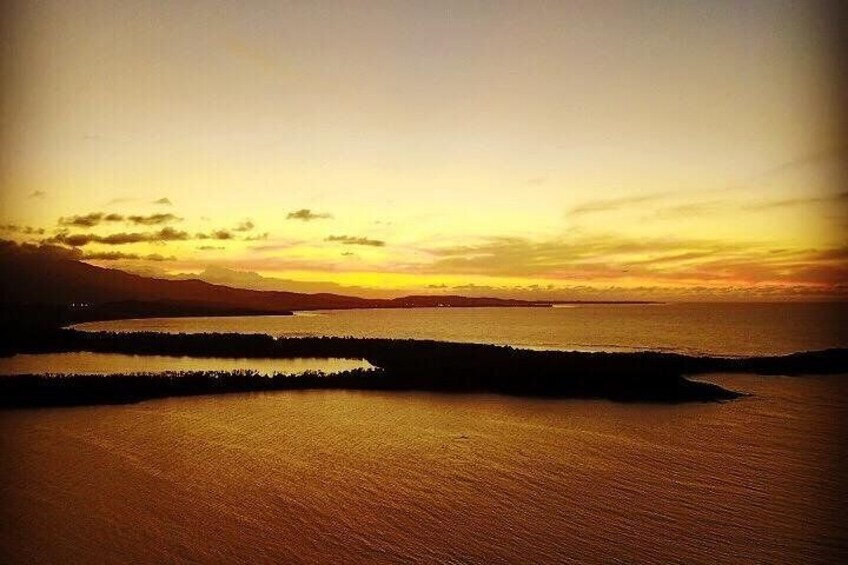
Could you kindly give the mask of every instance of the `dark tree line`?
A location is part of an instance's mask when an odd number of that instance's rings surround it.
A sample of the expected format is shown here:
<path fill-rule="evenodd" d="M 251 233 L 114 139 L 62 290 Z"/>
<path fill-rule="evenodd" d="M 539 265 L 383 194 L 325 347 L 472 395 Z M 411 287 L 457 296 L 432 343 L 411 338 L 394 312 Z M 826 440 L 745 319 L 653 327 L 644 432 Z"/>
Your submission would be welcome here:
<path fill-rule="evenodd" d="M 273 390 L 313 389 L 408 390 L 455 392 L 487 392 L 527 396 L 612 399 L 622 401 L 679 402 L 729 400 L 740 395 L 711 384 L 689 380 L 685 376 L 714 372 L 741 372 L 784 375 L 801 374 L 848 373 L 848 350 L 837 349 L 780 356 L 741 358 L 703 357 L 651 352 L 629 353 L 598 353 L 525 350 L 502 346 L 411 340 L 324 337 L 280 338 L 258 334 L 186 334 L 86 332 L 71 330 L 53 330 L 31 334 L 20 334 L 5 341 L 3 353 L 81 351 L 143 355 L 260 358 L 326 357 L 366 358 L 378 371 L 357 370 L 330 374 L 312 373 L 296 376 L 278 375 L 267 377 L 251 372 L 201 372 L 100 376 L 25 376 L 0 378 L 0 405 L 18 406 L 129 402 L 166 396 Z"/>

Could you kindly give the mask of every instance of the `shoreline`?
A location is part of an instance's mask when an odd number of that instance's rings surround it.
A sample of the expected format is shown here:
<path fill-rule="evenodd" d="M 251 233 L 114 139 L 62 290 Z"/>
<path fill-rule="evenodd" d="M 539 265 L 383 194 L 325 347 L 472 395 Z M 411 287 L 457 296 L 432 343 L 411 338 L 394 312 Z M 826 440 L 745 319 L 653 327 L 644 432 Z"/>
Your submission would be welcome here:
<path fill-rule="evenodd" d="M 377 368 L 373 369 L 357 369 L 335 373 L 312 371 L 300 374 L 276 373 L 270 376 L 251 371 L 204 371 L 99 375 L 86 374 L 72 375 L 51 375 L 29 374 L 0 377 L 0 412 L 6 410 L 106 405 L 122 405 L 166 398 L 264 392 L 337 390 L 387 392 L 421 392 L 451 394 L 498 394 L 511 397 L 587 400 L 605 400 L 624 403 L 669 404 L 725 402 L 749 395 L 727 389 L 715 384 L 683 378 L 665 379 L 663 385 L 649 390 L 626 388 L 605 391 L 592 387 L 551 391 L 529 390 L 518 387 L 495 388 L 486 386 L 467 386 L 461 383 L 449 383 L 410 379 L 408 375 Z"/>
<path fill-rule="evenodd" d="M 206 371 L 182 373 L 54 376 L 32 375 L 0 377 L 0 404 L 4 408 L 93 404 L 120 404 L 162 397 L 274 390 L 333 389 L 467 393 L 492 393 L 516 396 L 558 398 L 593 398 L 624 402 L 655 402 L 668 403 L 729 401 L 744 395 L 711 383 L 692 380 L 686 377 L 718 372 L 784 375 L 848 373 L 848 349 L 835 349 L 778 356 L 730 358 L 651 352 L 620 353 L 541 351 L 500 346 L 435 341 L 364 338 L 276 338 L 263 334 L 185 334 L 90 332 L 65 329 L 19 337 L 14 344 L 7 344 L 2 354 L 80 352 L 232 358 L 279 359 L 299 357 L 345 357 L 365 359 L 378 370 L 267 376 L 248 371 Z"/>

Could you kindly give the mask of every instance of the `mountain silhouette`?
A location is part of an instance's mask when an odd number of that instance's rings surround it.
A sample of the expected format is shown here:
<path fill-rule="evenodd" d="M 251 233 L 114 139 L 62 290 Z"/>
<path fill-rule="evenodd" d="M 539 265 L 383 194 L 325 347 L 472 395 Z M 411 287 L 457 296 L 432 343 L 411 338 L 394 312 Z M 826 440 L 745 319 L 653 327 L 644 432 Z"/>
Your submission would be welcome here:
<path fill-rule="evenodd" d="M 72 251 L 53 246 L 38 246 L 0 241 L 0 302 L 3 306 L 5 322 L 14 324 L 53 325 L 84 321 L 127 318 L 221 315 L 285 315 L 297 310 L 375 308 L 514 306 L 546 306 L 550 304 L 516 300 L 454 296 L 412 296 L 390 299 L 373 299 L 329 293 L 306 293 L 250 290 L 213 284 L 199 280 L 169 280 L 152 278 L 83 263 Z"/>

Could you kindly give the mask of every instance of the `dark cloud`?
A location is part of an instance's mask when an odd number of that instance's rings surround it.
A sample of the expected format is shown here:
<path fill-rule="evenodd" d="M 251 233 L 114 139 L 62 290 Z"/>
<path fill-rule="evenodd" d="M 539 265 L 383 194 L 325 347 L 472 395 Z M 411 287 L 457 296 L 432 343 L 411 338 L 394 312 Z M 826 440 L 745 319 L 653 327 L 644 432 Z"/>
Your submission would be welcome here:
<path fill-rule="evenodd" d="M 27 196 L 31 199 L 40 199 L 45 198 L 47 194 L 45 191 L 40 190 L 36 190 L 31 193 Z"/>
<path fill-rule="evenodd" d="M 340 253 L 343 256 L 355 256 L 356 254 L 352 252 L 348 251 Z"/>
<path fill-rule="evenodd" d="M 129 240 L 137 236 L 142 236 L 142 241 L 155 242 L 176 241 L 187 240 L 191 238 L 187 232 L 174 229 L 170 227 L 165 227 L 158 231 L 139 234 L 135 233 L 123 234 L 113 234 L 105 237 L 102 242 L 109 244 L 120 244 L 122 236 Z"/>
<path fill-rule="evenodd" d="M 93 241 L 109 245 L 119 245 L 152 241 L 162 241 L 163 238 L 156 237 L 152 237 L 148 234 L 135 232 L 137 233 L 121 233 L 111 234 L 104 237 L 97 237 Z M 164 238 L 165 240 L 169 240 L 172 238 Z"/>
<path fill-rule="evenodd" d="M 23 235 L 43 235 L 46 231 L 42 228 L 34 228 L 30 226 L 22 226 L 14 224 L 8 224 L 4 225 L 0 225 L 0 231 L 10 232 L 15 233 L 19 233 Z"/>
<path fill-rule="evenodd" d="M 569 211 L 569 215 L 576 216 L 594 213 L 613 211 L 624 208 L 628 208 L 634 205 L 657 201 L 669 195 L 669 193 L 664 192 L 643 195 L 623 197 L 610 199 L 594 200 L 574 207 Z"/>
<path fill-rule="evenodd" d="M 84 215 L 77 215 L 66 217 L 60 217 L 58 221 L 59 225 L 67 226 L 86 227 L 93 227 L 100 224 L 103 220 L 104 213 L 97 212 L 99 213 L 91 213 Z"/>
<path fill-rule="evenodd" d="M 292 220 L 309 221 L 332 218 L 332 215 L 328 213 L 318 213 L 308 209 L 301 209 L 296 211 L 291 212 L 287 215 L 287 219 Z"/>
<path fill-rule="evenodd" d="M 171 213 L 157 213 L 145 216 L 141 215 L 132 215 L 127 217 L 127 221 L 135 225 L 142 225 L 146 226 L 155 225 L 159 225 L 177 221 L 182 221 L 182 218 L 180 218 Z"/>
<path fill-rule="evenodd" d="M 385 245 L 385 241 L 367 238 L 365 237 L 358 237 L 343 235 L 338 236 L 332 235 L 327 237 L 325 241 L 341 243 L 345 245 L 357 245 L 364 246 L 381 247 Z"/>
<path fill-rule="evenodd" d="M 232 231 L 241 232 L 245 232 L 250 231 L 254 229 L 255 225 L 251 220 L 247 219 L 236 226 Z"/>
<path fill-rule="evenodd" d="M 224 229 L 220 229 L 208 233 L 202 232 L 196 234 L 196 239 L 203 240 L 231 240 L 236 238 L 231 231 Z"/>
<path fill-rule="evenodd" d="M 186 232 L 167 227 L 155 232 L 116 233 L 104 236 L 93 234 L 78 234 L 60 233 L 48 239 L 45 243 L 57 243 L 75 247 L 80 247 L 95 243 L 107 245 L 120 245 L 144 242 L 162 242 L 188 240 L 191 236 Z"/>
<path fill-rule="evenodd" d="M 93 234 L 76 234 L 60 233 L 45 241 L 52 243 L 58 243 L 74 247 L 78 247 L 87 245 L 93 242 L 98 242 L 100 237 Z"/>
<path fill-rule="evenodd" d="M 164 224 L 175 221 L 179 221 L 182 219 L 170 213 L 160 213 L 148 215 L 135 215 L 125 216 L 115 213 L 93 212 L 85 215 L 77 215 L 66 217 L 62 217 L 58 220 L 59 225 L 73 227 L 94 227 L 103 223 L 112 222 L 126 222 L 130 224 L 147 226 Z"/>
<path fill-rule="evenodd" d="M 151 240 L 161 240 L 165 241 L 182 240 L 190 239 L 188 234 L 184 231 L 177 230 L 171 227 L 165 227 L 156 232 L 153 232 Z"/>
<path fill-rule="evenodd" d="M 83 227 L 93 227 L 105 222 L 116 222 L 123 221 L 124 217 L 119 214 L 107 214 L 103 212 L 94 212 L 84 215 L 76 215 L 65 217 L 59 217 L 58 224 L 62 226 Z"/>
<path fill-rule="evenodd" d="M 197 249 L 202 251 L 215 250 L 222 250 L 226 248 L 224 246 L 220 246 L 202 245 L 203 246 L 198 246 Z"/>
<path fill-rule="evenodd" d="M 258 234 L 251 236 L 245 237 L 244 240 L 247 241 L 260 241 L 267 240 L 270 234 L 269 232 L 263 232 L 265 233 Z"/>
<path fill-rule="evenodd" d="M 167 261 L 176 260 L 176 257 L 172 255 L 170 256 L 165 256 L 155 253 L 151 254 L 143 255 L 142 259 L 152 261 Z"/>
<path fill-rule="evenodd" d="M 0 257 L 38 257 L 59 260 L 79 260 L 82 256 L 82 252 L 76 249 L 70 249 L 42 242 L 38 244 L 24 243 L 18 243 L 7 240 L 0 240 Z"/>
<path fill-rule="evenodd" d="M 171 206 L 173 205 L 170 199 L 165 197 L 164 197 L 153 201 L 153 204 Z"/>
<path fill-rule="evenodd" d="M 95 252 L 91 253 L 87 253 L 82 256 L 82 260 L 114 261 L 121 260 L 132 260 L 159 261 L 175 260 L 176 256 L 165 256 L 158 254 L 149 254 L 143 255 L 131 253 L 115 252 Z"/>

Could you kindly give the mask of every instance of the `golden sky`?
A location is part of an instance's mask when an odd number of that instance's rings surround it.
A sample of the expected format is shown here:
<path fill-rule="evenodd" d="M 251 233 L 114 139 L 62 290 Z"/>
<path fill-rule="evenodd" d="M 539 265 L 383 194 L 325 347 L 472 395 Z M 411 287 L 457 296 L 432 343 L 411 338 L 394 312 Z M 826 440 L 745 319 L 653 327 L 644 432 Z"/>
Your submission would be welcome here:
<path fill-rule="evenodd" d="M 166 276 L 200 273 L 209 280 L 253 287 L 348 292 L 373 296 L 425 292 L 568 298 L 786 299 L 845 295 L 846 193 L 839 169 L 842 152 L 829 15 L 820 2 L 688 2 L 372 2 L 76 1 L 12 2 L 3 14 L 0 238 L 76 247 L 95 264 Z"/>

